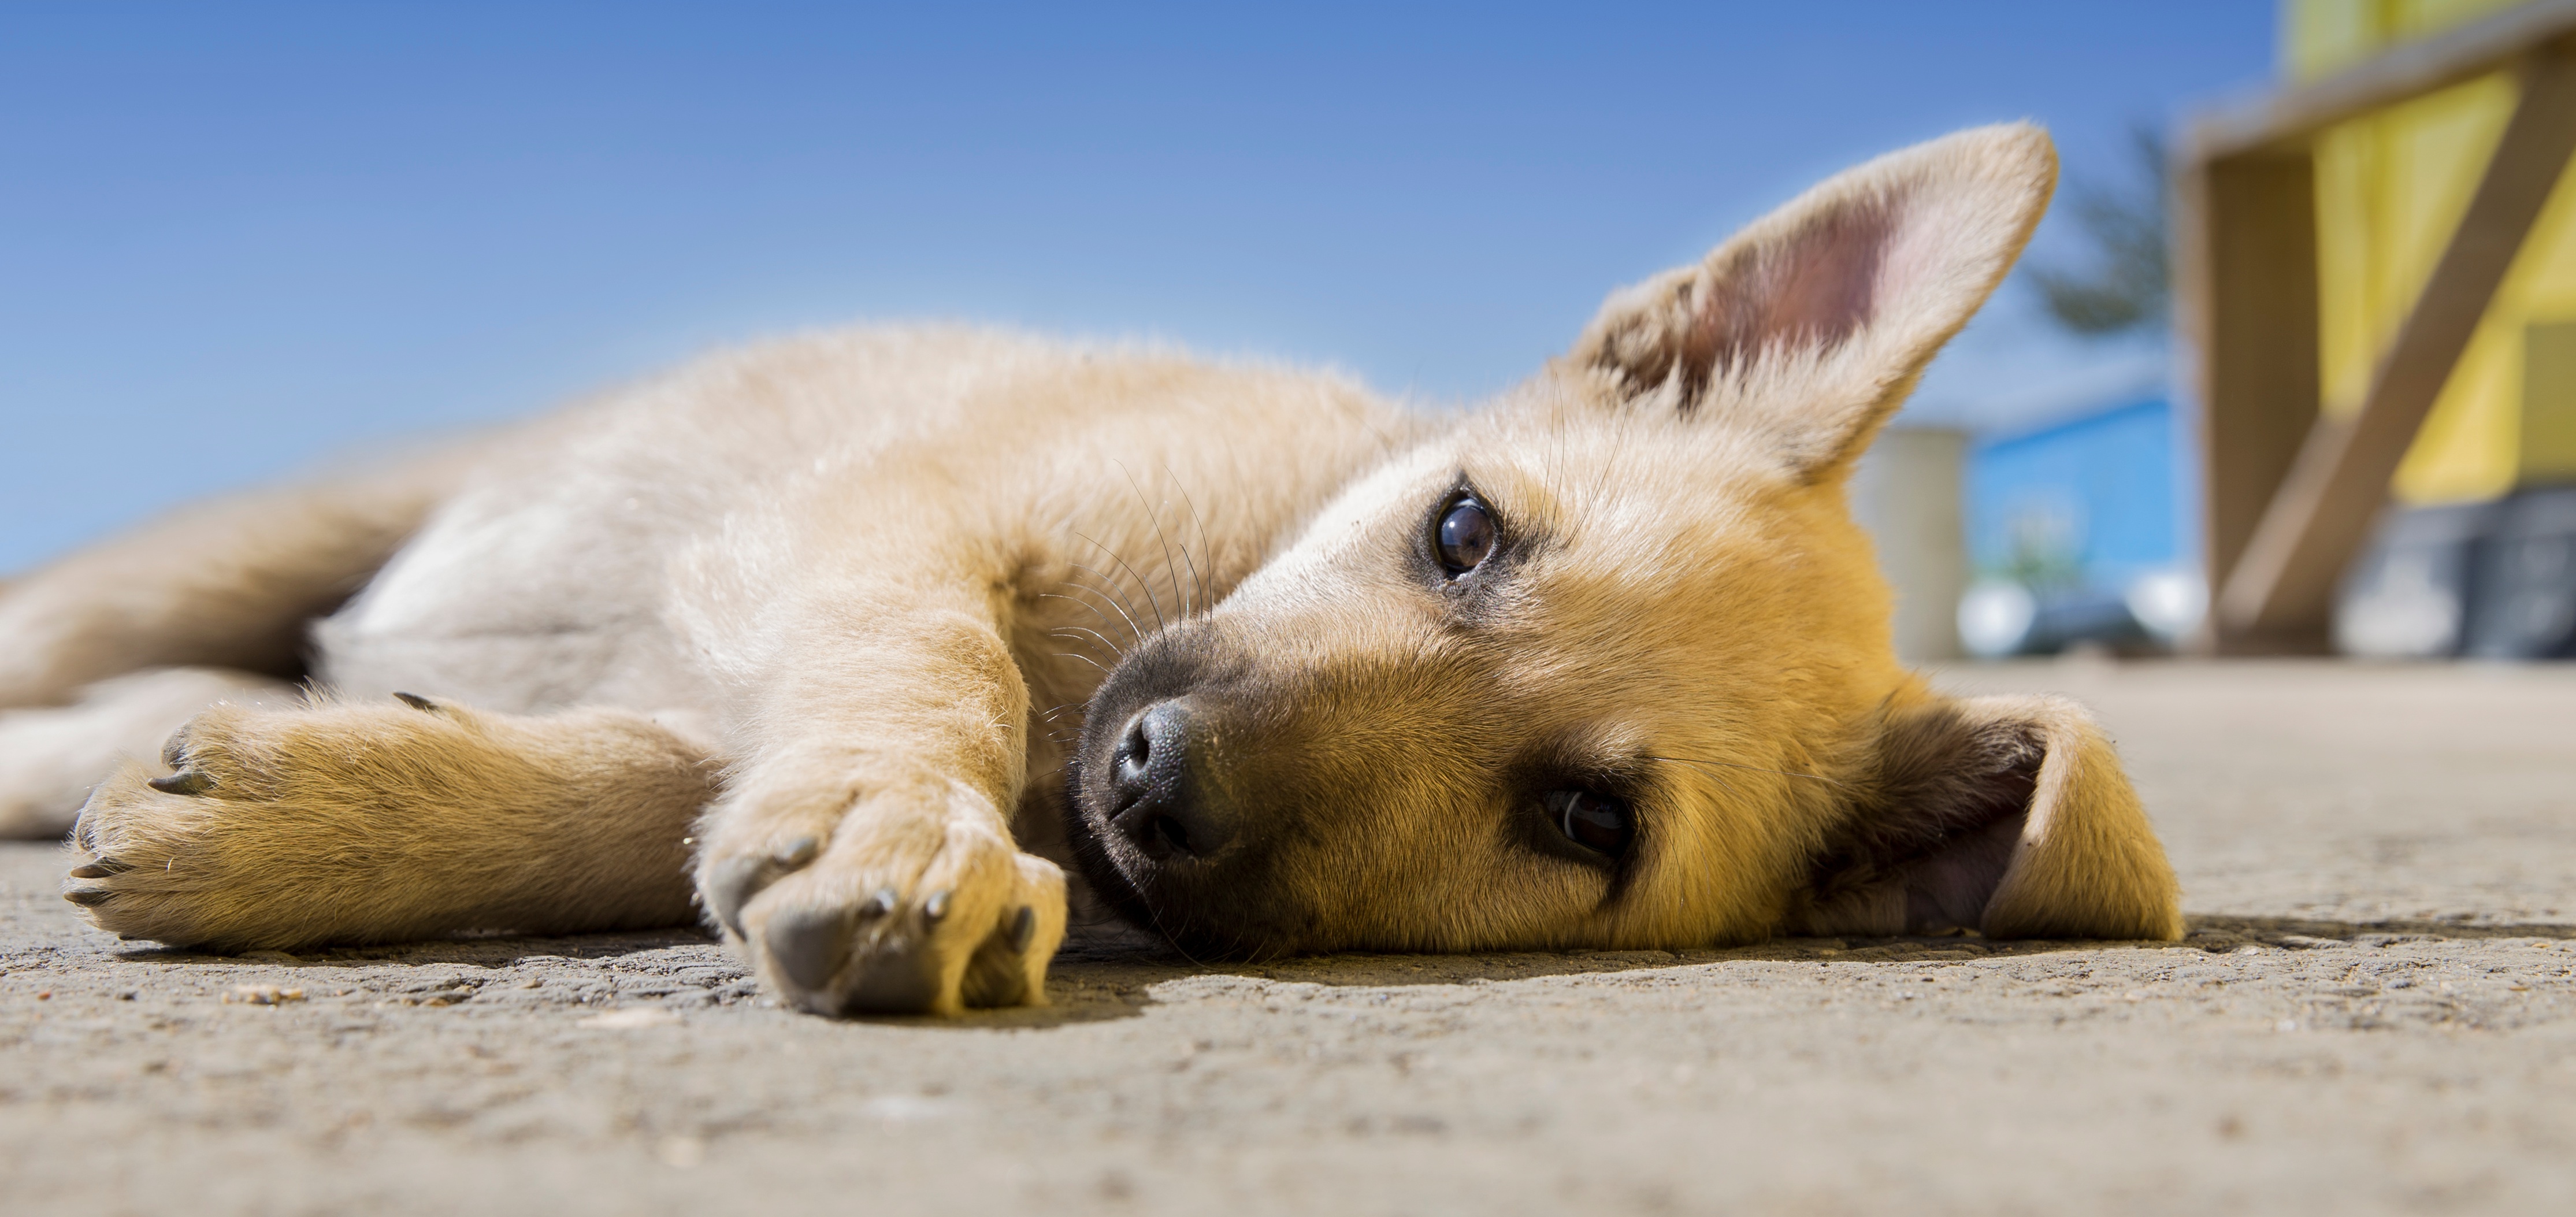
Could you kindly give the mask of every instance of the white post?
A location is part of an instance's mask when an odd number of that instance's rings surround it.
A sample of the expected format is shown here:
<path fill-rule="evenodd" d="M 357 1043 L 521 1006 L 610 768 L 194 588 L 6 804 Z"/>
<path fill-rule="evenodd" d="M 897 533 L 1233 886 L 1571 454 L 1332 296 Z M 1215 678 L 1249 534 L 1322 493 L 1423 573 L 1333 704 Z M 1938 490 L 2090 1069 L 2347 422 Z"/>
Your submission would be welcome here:
<path fill-rule="evenodd" d="M 1874 540 L 1881 569 L 1895 591 L 1894 644 L 1899 657 L 1909 663 L 1928 663 L 1957 658 L 1961 653 L 1956 623 L 1958 606 L 1969 576 L 1962 513 L 1964 459 L 1968 437 L 1960 430 L 1924 427 L 1892 427 L 1878 438 L 1859 463 L 1850 487 L 1855 518 Z"/>

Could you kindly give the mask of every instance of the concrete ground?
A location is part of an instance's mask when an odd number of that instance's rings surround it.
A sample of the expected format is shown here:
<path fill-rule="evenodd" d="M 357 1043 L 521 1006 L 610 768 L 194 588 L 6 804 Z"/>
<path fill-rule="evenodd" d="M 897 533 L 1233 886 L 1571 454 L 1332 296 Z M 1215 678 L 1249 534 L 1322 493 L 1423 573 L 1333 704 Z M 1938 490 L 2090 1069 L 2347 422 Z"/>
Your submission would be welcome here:
<path fill-rule="evenodd" d="M 50 849 L 0 848 L 0 1209 L 13 1214 L 923 1212 L 2576 1212 L 2576 669 L 2078 663 L 1964 670 L 1945 679 L 1957 691 L 2059 689 L 2091 702 L 2114 730 L 2182 875 L 2193 932 L 2181 945 L 1792 940 L 1746 950 L 1558 956 L 1322 958 L 1246 969 L 1107 957 L 1059 961 L 1050 1010 L 933 1021 L 829 1022 L 767 1007 L 724 952 L 695 935 L 461 941 L 401 949 L 222 958 L 139 949 L 83 928 L 57 894 Z"/>

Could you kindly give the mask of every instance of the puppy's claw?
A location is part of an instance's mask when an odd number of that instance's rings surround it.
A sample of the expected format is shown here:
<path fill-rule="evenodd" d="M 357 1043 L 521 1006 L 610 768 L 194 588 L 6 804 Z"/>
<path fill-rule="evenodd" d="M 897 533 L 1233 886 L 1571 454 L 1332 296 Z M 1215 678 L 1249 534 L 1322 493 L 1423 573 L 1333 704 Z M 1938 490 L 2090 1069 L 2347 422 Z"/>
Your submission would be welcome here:
<path fill-rule="evenodd" d="M 740 910 L 769 883 L 771 876 L 766 861 L 756 856 L 736 856 L 716 862 L 705 883 L 705 893 L 709 908 L 723 927 L 739 938 L 745 936 L 740 919 Z"/>
<path fill-rule="evenodd" d="M 764 935 L 769 954 L 796 990 L 817 994 L 825 993 L 846 959 L 850 925 L 846 916 L 838 911 L 794 908 L 783 910 L 771 916 Z"/>
<path fill-rule="evenodd" d="M 820 851 L 816 838 L 807 835 L 791 841 L 768 856 L 742 855 L 722 859 L 712 866 L 702 887 L 708 910 L 714 914 L 722 926 L 737 937 L 746 937 L 739 914 L 746 904 L 785 873 L 809 863 Z"/>
<path fill-rule="evenodd" d="M 165 777 L 149 779 L 146 784 L 153 789 L 168 794 L 188 796 L 199 795 L 213 788 L 214 780 L 202 771 L 183 770 L 178 773 Z"/>
<path fill-rule="evenodd" d="M 112 893 L 104 889 L 92 888 L 74 888 L 63 892 L 63 898 L 69 902 L 87 907 L 94 907 L 105 903 L 112 899 Z"/>
<path fill-rule="evenodd" d="M 943 919 L 948 911 L 950 892 L 942 889 L 929 896 L 923 907 L 922 915 L 925 921 L 934 924 Z"/>
<path fill-rule="evenodd" d="M 435 713 L 440 711 L 440 705 L 433 700 L 410 693 L 397 691 L 392 695 L 398 700 L 418 710 Z"/>
<path fill-rule="evenodd" d="M 68 873 L 69 877 L 79 879 L 107 878 L 131 869 L 129 865 L 102 858 L 71 869 Z"/>
<path fill-rule="evenodd" d="M 967 1006 L 994 1007 L 1020 1004 L 1028 998 L 1029 980 L 1025 957 L 1033 941 L 1037 926 L 1036 909 L 1024 905 L 998 925 L 970 960 L 962 995 Z"/>
<path fill-rule="evenodd" d="M 879 888 L 858 910 L 863 918 L 874 918 L 883 916 L 892 912 L 896 904 L 897 896 L 892 888 Z"/>
<path fill-rule="evenodd" d="M 818 851 L 818 843 L 812 835 L 797 838 L 778 850 L 774 856 L 779 865 L 791 868 L 801 867 L 811 861 Z"/>

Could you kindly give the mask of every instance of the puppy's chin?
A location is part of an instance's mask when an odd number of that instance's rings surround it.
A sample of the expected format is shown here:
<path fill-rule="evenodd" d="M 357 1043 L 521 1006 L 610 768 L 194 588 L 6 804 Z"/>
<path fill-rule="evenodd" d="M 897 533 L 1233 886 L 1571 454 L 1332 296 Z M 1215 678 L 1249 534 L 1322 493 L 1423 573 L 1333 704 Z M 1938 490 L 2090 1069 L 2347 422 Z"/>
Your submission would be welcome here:
<path fill-rule="evenodd" d="M 1318 934 L 1319 917 L 1287 893 L 1295 885 L 1280 883 L 1280 860 L 1267 845 L 1235 851 L 1221 860 L 1205 861 L 1182 856 L 1152 857 L 1111 823 L 1116 807 L 1108 792 L 1088 790 L 1087 767 L 1107 763 L 1087 750 L 1067 764 L 1063 814 L 1068 851 L 1098 900 L 1137 928 L 1200 960 L 1269 957 L 1330 949 L 1337 944 Z"/>
<path fill-rule="evenodd" d="M 1145 797 L 1133 786 L 1137 778 L 1119 779 L 1123 741 L 1152 706 L 1188 692 L 1200 681 L 1207 651 L 1205 631 L 1184 627 L 1159 633 L 1139 644 L 1092 695 L 1080 737 L 1065 764 L 1063 823 L 1071 854 L 1099 899 L 1129 922 L 1194 955 L 1230 955 L 1276 949 L 1262 934 L 1247 934 L 1238 942 L 1238 918 L 1229 915 L 1227 894 L 1263 885 L 1262 862 L 1233 849 L 1224 860 L 1202 859 L 1172 849 L 1153 832 L 1120 826 L 1121 814 L 1151 823 L 1154 809 L 1136 806 Z M 1154 785 L 1160 795 L 1170 795 L 1175 783 L 1166 776 Z"/>
<path fill-rule="evenodd" d="M 1086 789 L 1085 774 L 1093 770 L 1086 753 L 1067 761 L 1063 811 L 1065 835 L 1070 854 L 1098 900 L 1130 924 L 1196 957 L 1235 955 L 1259 949 L 1259 945 L 1234 942 L 1216 930 L 1218 919 L 1212 910 L 1197 907 L 1187 894 L 1172 892 L 1152 860 L 1124 838 L 1110 821 L 1114 808 L 1103 794 Z"/>
<path fill-rule="evenodd" d="M 1110 835 L 1115 831 L 1106 823 L 1105 812 L 1094 812 L 1084 784 L 1085 765 L 1081 756 L 1066 761 L 1062 811 L 1068 848 L 1082 875 L 1099 899 L 1130 923 L 1150 931 L 1156 928 L 1156 915 L 1135 881 L 1111 854 Z"/>

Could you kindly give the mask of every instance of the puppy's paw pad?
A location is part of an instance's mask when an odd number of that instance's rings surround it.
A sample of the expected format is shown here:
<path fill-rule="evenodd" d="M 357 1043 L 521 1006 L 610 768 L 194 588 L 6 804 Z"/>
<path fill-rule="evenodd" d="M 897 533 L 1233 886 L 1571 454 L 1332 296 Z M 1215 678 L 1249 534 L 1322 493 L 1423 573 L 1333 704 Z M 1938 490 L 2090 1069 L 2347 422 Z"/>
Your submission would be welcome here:
<path fill-rule="evenodd" d="M 1061 939 L 1064 920 L 1063 875 L 1053 864 L 1025 855 L 991 832 L 953 829 L 925 858 L 848 831 L 826 852 L 797 837 L 780 846 L 712 857 L 700 869 L 707 906 L 778 994 L 798 1008 L 829 1015 L 955 1013 L 965 1008 L 1041 1003 L 1045 966 Z"/>

